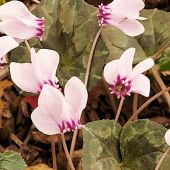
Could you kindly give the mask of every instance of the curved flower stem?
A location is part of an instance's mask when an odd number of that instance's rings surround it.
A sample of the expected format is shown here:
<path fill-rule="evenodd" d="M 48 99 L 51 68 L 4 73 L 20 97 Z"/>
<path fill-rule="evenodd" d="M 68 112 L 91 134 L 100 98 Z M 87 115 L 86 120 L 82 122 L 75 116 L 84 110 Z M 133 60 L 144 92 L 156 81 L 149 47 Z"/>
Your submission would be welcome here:
<path fill-rule="evenodd" d="M 57 170 L 57 163 L 56 156 L 55 143 L 55 136 L 53 135 L 49 136 L 51 137 L 51 146 L 52 154 L 53 168 L 55 170 Z"/>
<path fill-rule="evenodd" d="M 116 114 L 115 121 L 116 123 L 118 121 L 122 107 L 123 106 L 124 98 L 121 98 L 118 109 Z"/>
<path fill-rule="evenodd" d="M 97 42 L 103 28 L 103 26 L 101 26 L 96 35 L 92 45 L 88 61 L 86 72 L 84 82 L 84 83 L 87 88 L 88 83 L 90 70 L 92 61 L 93 55 L 96 45 Z M 72 158 L 72 155 L 74 151 L 76 141 L 78 132 L 78 129 L 76 129 L 73 134 L 72 143 L 71 141 L 70 155 Z"/>
<path fill-rule="evenodd" d="M 66 156 L 70 167 L 72 169 L 70 170 L 75 170 L 73 163 L 69 154 L 68 150 L 65 139 L 64 134 L 61 134 L 61 138 L 63 145 L 63 146 L 65 153 Z"/>
<path fill-rule="evenodd" d="M 92 45 L 89 57 L 86 71 L 84 83 L 87 88 L 89 76 L 92 60 L 94 51 L 99 37 L 103 28 L 103 26 L 101 26 L 96 35 Z"/>
<path fill-rule="evenodd" d="M 30 50 L 31 48 L 27 40 L 24 40 L 26 46 L 30 54 Z"/>
<path fill-rule="evenodd" d="M 170 151 L 170 147 L 169 146 L 165 152 L 164 152 L 159 160 L 157 165 L 155 169 L 155 170 L 159 170 L 160 167 L 163 161 L 169 152 Z"/>
<path fill-rule="evenodd" d="M 137 110 L 138 96 L 140 96 L 136 93 L 134 94 L 133 103 L 133 114 L 135 114 Z M 138 116 L 137 116 L 133 119 L 137 120 L 138 118 Z"/>
<path fill-rule="evenodd" d="M 165 92 L 170 91 L 170 87 L 167 87 L 167 88 L 159 92 L 153 96 L 142 105 L 136 112 L 136 113 L 131 116 L 125 125 L 126 126 L 130 121 L 134 120 L 135 117 L 138 116 L 141 111 L 143 111 L 143 109 L 144 109 L 153 101 L 165 93 Z"/>

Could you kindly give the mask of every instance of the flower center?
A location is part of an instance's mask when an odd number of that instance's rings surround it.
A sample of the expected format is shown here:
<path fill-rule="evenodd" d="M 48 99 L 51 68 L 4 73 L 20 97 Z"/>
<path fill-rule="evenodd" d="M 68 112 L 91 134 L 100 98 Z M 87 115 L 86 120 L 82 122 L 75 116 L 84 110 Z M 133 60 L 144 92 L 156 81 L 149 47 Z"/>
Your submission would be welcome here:
<path fill-rule="evenodd" d="M 107 7 L 107 5 L 104 5 L 102 4 L 97 7 L 99 7 L 98 14 L 99 19 L 99 23 L 100 27 L 102 25 L 108 24 L 108 20 L 110 19 L 110 8 Z"/>
<path fill-rule="evenodd" d="M 62 123 L 60 124 L 58 124 L 58 126 L 60 129 L 61 133 L 63 133 L 73 131 L 77 129 L 79 129 L 83 127 L 83 125 L 81 125 L 80 120 L 77 122 L 73 120 L 69 121 L 71 122 L 67 121 L 62 121 Z"/>
<path fill-rule="evenodd" d="M 116 98 L 121 98 L 119 97 L 123 98 L 128 95 L 129 97 L 131 90 L 131 81 L 129 80 L 125 77 L 121 78 L 120 75 L 118 75 L 116 81 L 111 85 L 109 89 L 111 92 L 111 94 L 114 94 L 118 97 Z"/>

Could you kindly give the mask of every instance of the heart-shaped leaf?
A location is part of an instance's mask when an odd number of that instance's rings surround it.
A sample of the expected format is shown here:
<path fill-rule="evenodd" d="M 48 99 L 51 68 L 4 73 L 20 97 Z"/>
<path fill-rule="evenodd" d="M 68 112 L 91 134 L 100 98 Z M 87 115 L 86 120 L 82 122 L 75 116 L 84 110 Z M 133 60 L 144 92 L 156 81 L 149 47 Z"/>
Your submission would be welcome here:
<path fill-rule="evenodd" d="M 8 152 L 0 153 L 0 170 L 24 170 L 27 166 L 23 159 L 22 159 L 20 154 L 16 152 L 10 151 Z"/>
<path fill-rule="evenodd" d="M 166 149 L 168 146 L 165 144 L 164 137 L 166 130 L 163 126 L 149 120 L 140 120 L 131 122 L 125 127 L 121 129 L 120 125 L 111 120 L 104 120 L 100 121 L 97 121 L 86 124 L 83 130 L 84 141 L 83 150 L 83 169 L 92 170 L 97 170 L 95 169 L 101 170 L 105 169 L 120 170 L 137 170 L 141 169 L 150 170 L 154 170 L 159 159 L 161 155 Z M 161 167 L 161 170 L 165 170 L 165 167 L 170 166 L 170 156 L 166 158 Z"/>

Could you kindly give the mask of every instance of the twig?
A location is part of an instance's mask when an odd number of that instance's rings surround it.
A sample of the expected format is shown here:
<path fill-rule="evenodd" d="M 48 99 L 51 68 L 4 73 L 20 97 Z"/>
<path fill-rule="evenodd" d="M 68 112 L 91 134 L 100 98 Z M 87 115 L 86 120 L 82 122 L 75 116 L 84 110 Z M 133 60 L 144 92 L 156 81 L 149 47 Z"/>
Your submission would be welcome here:
<path fill-rule="evenodd" d="M 34 2 L 38 4 L 41 2 L 38 0 L 31 0 Z"/>
<path fill-rule="evenodd" d="M 72 169 L 70 170 L 75 170 L 74 166 L 68 151 L 65 139 L 64 134 L 61 134 L 61 141 L 62 139 L 63 146 L 65 153 L 66 156 L 70 167 Z"/>
<path fill-rule="evenodd" d="M 136 93 L 134 94 L 133 103 L 133 114 L 135 114 L 137 110 L 138 96 L 140 96 Z M 137 116 L 133 119 L 137 120 L 138 118 L 138 116 Z"/>
<path fill-rule="evenodd" d="M 55 136 L 53 135 L 49 136 L 51 137 L 51 145 L 52 155 L 53 165 L 53 169 L 56 170 L 57 170 L 57 161 L 56 156 L 55 143 Z"/>
<path fill-rule="evenodd" d="M 116 123 L 118 121 L 122 107 L 123 106 L 124 98 L 121 98 L 118 109 L 116 114 L 115 121 Z"/>
<path fill-rule="evenodd" d="M 167 88 L 161 91 L 153 96 L 142 105 L 136 112 L 136 113 L 131 116 L 125 125 L 125 126 L 137 116 L 138 116 L 140 112 L 144 109 L 153 101 L 165 93 L 165 92 L 170 91 L 170 87 L 167 87 Z"/>
<path fill-rule="evenodd" d="M 151 69 L 151 71 L 155 79 L 159 86 L 160 86 L 161 90 L 165 89 L 166 87 L 162 79 L 163 78 L 161 78 L 156 66 L 153 66 Z M 170 96 L 169 92 L 167 92 L 163 94 L 163 96 L 167 103 L 169 108 L 170 108 Z"/>
<path fill-rule="evenodd" d="M 170 151 L 170 147 L 167 148 L 167 149 L 162 155 L 159 161 L 158 162 L 157 166 L 156 166 L 155 170 L 159 170 L 160 167 L 163 161 L 169 152 Z"/>

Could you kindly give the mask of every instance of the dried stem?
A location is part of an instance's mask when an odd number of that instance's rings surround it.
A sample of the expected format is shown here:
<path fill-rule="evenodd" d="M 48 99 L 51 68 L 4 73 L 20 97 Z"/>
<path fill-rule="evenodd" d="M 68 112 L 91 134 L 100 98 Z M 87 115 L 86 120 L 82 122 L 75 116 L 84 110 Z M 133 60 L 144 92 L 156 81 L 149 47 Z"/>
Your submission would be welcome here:
<path fill-rule="evenodd" d="M 73 163 L 68 151 L 65 139 L 64 134 L 61 134 L 61 138 L 63 145 L 63 146 L 65 153 L 66 156 L 70 167 L 72 169 L 70 170 L 75 170 Z"/>
<path fill-rule="evenodd" d="M 158 59 L 163 52 L 169 47 L 170 47 L 170 42 L 169 41 L 159 49 L 152 57 L 154 60 Z"/>
<path fill-rule="evenodd" d="M 53 135 L 49 136 L 51 137 L 51 146 L 52 154 L 53 168 L 55 170 L 57 170 L 57 161 L 56 156 L 55 143 L 55 136 Z"/>
<path fill-rule="evenodd" d="M 163 161 L 169 152 L 170 151 L 170 147 L 167 148 L 167 149 L 162 155 L 159 161 L 158 162 L 157 166 L 156 166 L 155 170 L 159 170 L 160 167 Z"/>
<path fill-rule="evenodd" d="M 162 90 L 166 88 L 166 86 L 163 81 L 162 78 L 161 78 L 156 66 L 155 66 L 151 68 L 151 71 L 156 81 L 161 89 Z M 169 92 L 167 92 L 163 94 L 163 96 L 167 103 L 170 109 L 170 96 Z"/>
<path fill-rule="evenodd" d="M 136 113 L 131 116 L 125 125 L 126 126 L 130 121 L 134 120 L 135 117 L 139 115 L 139 113 L 145 109 L 150 103 L 165 93 L 165 92 L 170 91 L 170 87 L 167 87 L 167 88 L 161 91 L 153 96 L 142 105 L 136 112 Z"/>
<path fill-rule="evenodd" d="M 103 28 L 103 26 L 101 26 L 96 35 L 92 45 L 88 61 L 87 66 L 85 77 L 84 82 L 84 83 L 87 88 L 88 83 L 90 70 L 93 56 L 94 51 L 99 37 Z M 72 158 L 72 155 L 74 151 L 75 146 L 78 132 L 78 129 L 76 129 L 73 134 L 72 143 L 71 141 L 70 155 Z"/>
<path fill-rule="evenodd" d="M 139 96 L 136 92 L 134 95 L 133 102 L 133 114 L 136 114 L 137 109 L 138 97 Z M 133 119 L 137 120 L 138 118 L 138 116 L 137 116 Z"/>
<path fill-rule="evenodd" d="M 38 4 L 41 2 L 38 0 L 31 0 L 34 2 Z"/>
<path fill-rule="evenodd" d="M 123 106 L 124 98 L 121 98 L 118 109 L 116 114 L 115 121 L 116 123 L 118 121 L 122 107 Z"/>

